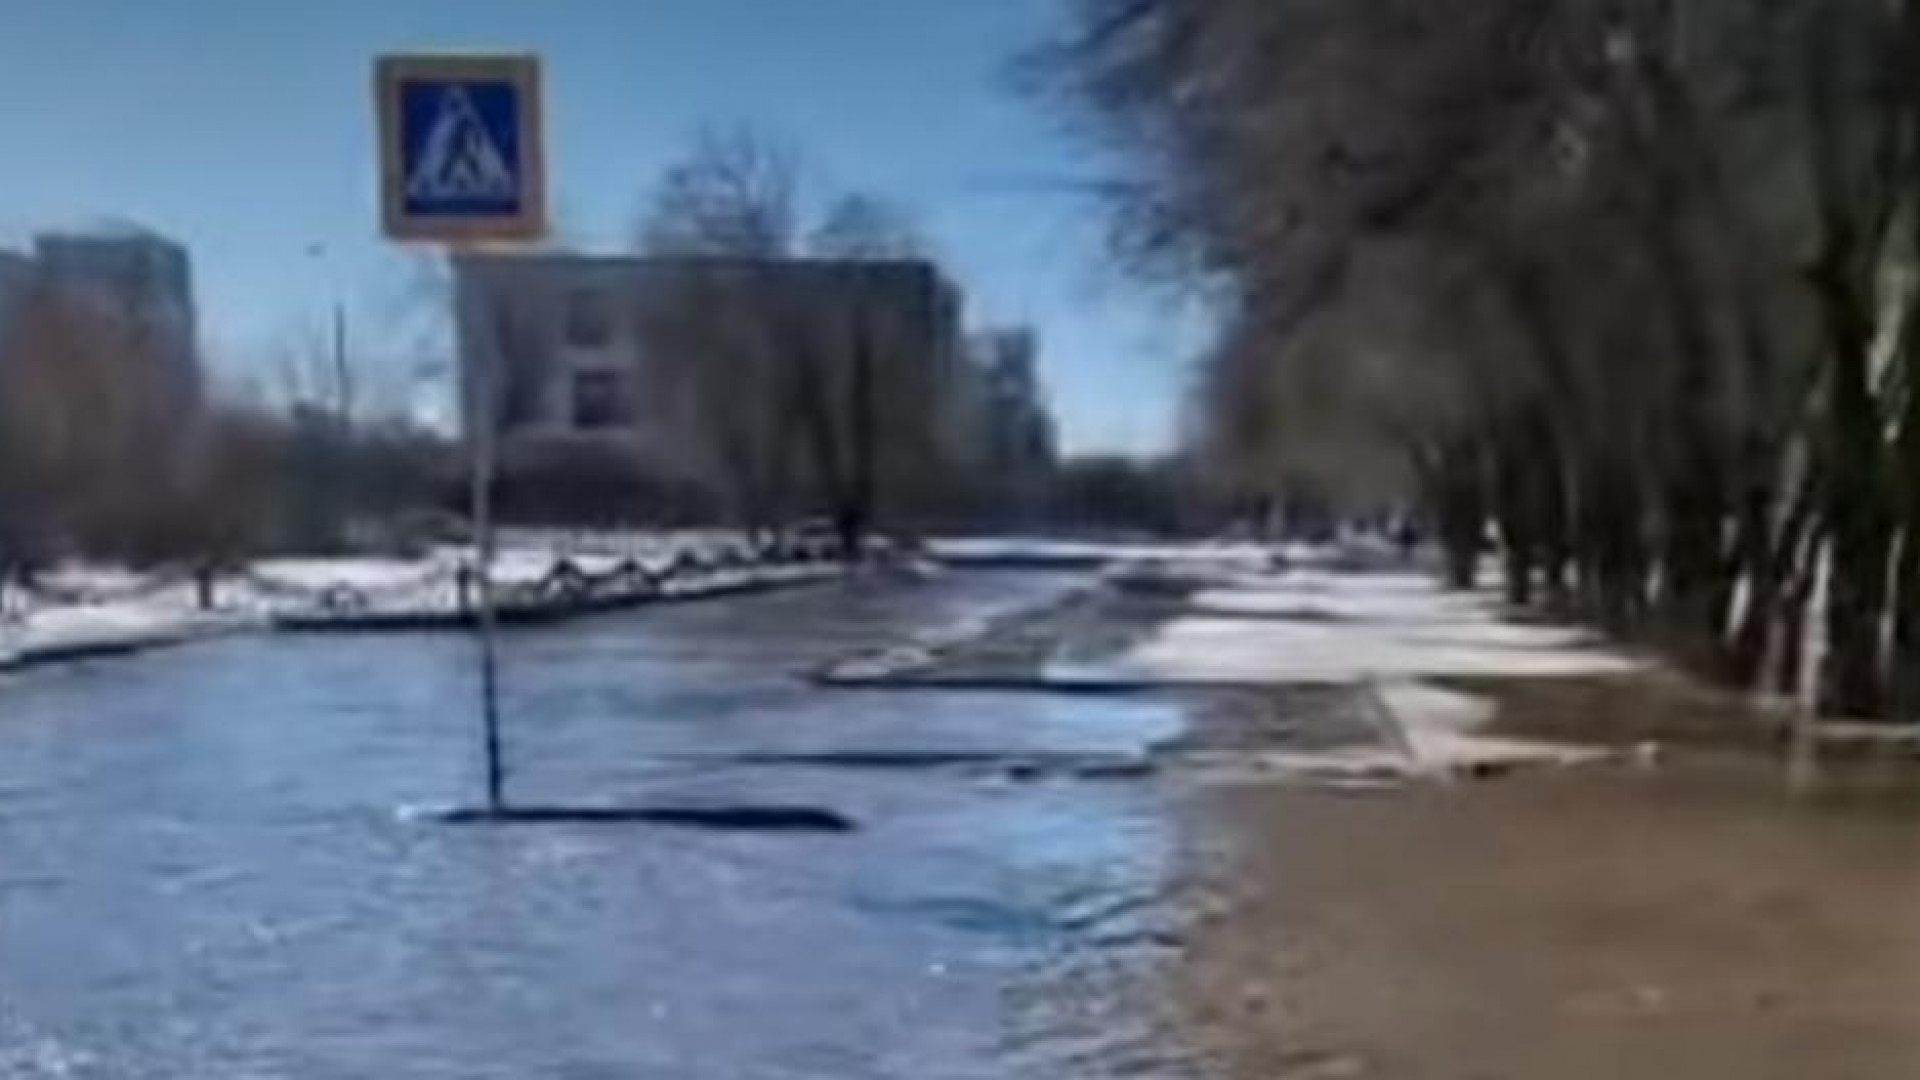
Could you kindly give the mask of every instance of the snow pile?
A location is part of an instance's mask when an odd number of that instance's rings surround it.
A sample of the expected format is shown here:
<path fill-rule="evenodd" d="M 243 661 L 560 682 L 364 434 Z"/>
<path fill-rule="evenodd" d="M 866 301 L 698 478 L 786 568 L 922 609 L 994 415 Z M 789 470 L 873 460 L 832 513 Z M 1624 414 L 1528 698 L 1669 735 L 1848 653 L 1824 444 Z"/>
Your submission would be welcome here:
<path fill-rule="evenodd" d="M 441 552 L 423 559 L 352 557 L 265 560 L 254 565 L 240 580 L 225 586 L 238 594 L 237 602 L 271 613 L 307 610 L 319 605 L 350 606 L 381 610 L 452 609 L 458 602 L 458 570 L 460 559 Z"/>
<path fill-rule="evenodd" d="M 738 534 L 713 532 L 580 534 L 517 531 L 503 541 L 492 561 L 492 579 L 499 590 L 528 589 L 550 580 L 564 562 L 584 577 L 603 577 L 630 563 L 653 575 L 664 574 L 677 565 L 690 568 L 661 582 L 658 595 L 686 599 L 764 584 L 811 580 L 831 573 L 822 563 L 755 563 Z M 269 611 L 306 611 L 318 605 L 377 612 L 431 612 L 456 610 L 461 604 L 463 568 L 475 563 L 475 550 L 465 546 L 441 546 L 420 559 L 362 558 L 271 560 L 257 564 L 244 581 L 256 601 Z"/>
<path fill-rule="evenodd" d="M 438 565 L 438 560 L 413 560 L 367 557 L 334 557 L 330 558 L 293 558 L 264 560 L 253 564 L 251 575 L 271 585 L 280 585 L 290 589 L 322 590 L 334 587 L 377 590 L 405 587 L 418 583 L 423 576 Z"/>
<path fill-rule="evenodd" d="M 100 603 L 32 604 L 17 608 L 0 627 L 0 664 L 11 665 L 169 644 L 251 627 L 261 622 L 256 614 L 238 606 L 202 612 L 190 587 L 170 586 L 128 598 Z"/>
<path fill-rule="evenodd" d="M 1414 574 L 1337 575 L 1315 571 L 1276 577 L 1246 577 L 1229 587 L 1199 591 L 1189 600 L 1190 613 L 1170 620 L 1111 665 L 1116 676 L 1174 683 L 1351 683 L 1371 678 L 1394 679 L 1454 676 L 1559 676 L 1627 673 L 1638 669 L 1639 662 L 1602 647 L 1595 637 L 1575 629 L 1502 623 L 1491 597 L 1446 592 Z"/>
<path fill-rule="evenodd" d="M 1403 751 L 1407 769 L 1416 775 L 1445 776 L 1467 769 L 1536 764 L 1569 766 L 1606 759 L 1607 752 L 1593 748 L 1488 735 L 1480 731 L 1492 721 L 1496 707 L 1487 698 L 1415 682 L 1381 684 L 1372 689 L 1387 720 L 1395 730 L 1393 738 Z"/>
<path fill-rule="evenodd" d="M 201 610 L 199 590 L 190 576 L 84 564 L 61 565 L 41 573 L 32 589 L 10 588 L 0 592 L 0 666 L 144 648 L 267 625 L 276 614 L 307 611 L 330 604 L 377 611 L 453 610 L 458 604 L 460 568 L 473 562 L 471 548 L 442 547 L 421 558 L 349 557 L 267 559 L 215 582 L 212 609 Z M 563 559 L 587 576 L 608 574 L 630 558 L 658 573 L 684 557 L 695 560 L 705 569 L 666 581 L 661 594 L 686 599 L 763 583 L 808 580 L 838 572 L 819 563 L 729 565 L 725 555 L 743 552 L 738 535 L 721 533 L 656 533 L 579 536 L 516 535 L 497 555 L 494 578 L 504 587 L 530 586 L 547 579 Z"/>
<path fill-rule="evenodd" d="M 668 559 L 683 551 L 716 551 L 740 546 L 743 541 L 741 532 L 721 529 L 637 530 L 597 530 L 507 527 L 496 533 L 499 551 L 537 551 L 574 558 L 601 556 L 617 560 L 628 557 L 648 562 Z"/>
<path fill-rule="evenodd" d="M 1495 598 L 1485 594 L 1449 592 L 1414 574 L 1345 574 L 1311 569 L 1290 574 L 1249 576 L 1190 596 L 1185 613 L 1169 621 L 1104 669 L 1105 678 L 1169 684 L 1346 685 L 1365 687 L 1380 731 L 1380 745 L 1311 753 L 1268 753 L 1256 761 L 1257 768 L 1359 781 L 1408 776 L 1438 777 L 1523 764 L 1570 765 L 1606 757 L 1600 750 L 1484 734 L 1495 708 L 1487 698 L 1429 685 L 1424 679 L 1467 676 L 1489 678 L 1628 674 L 1644 663 L 1610 648 L 1582 629 L 1505 623 Z"/>

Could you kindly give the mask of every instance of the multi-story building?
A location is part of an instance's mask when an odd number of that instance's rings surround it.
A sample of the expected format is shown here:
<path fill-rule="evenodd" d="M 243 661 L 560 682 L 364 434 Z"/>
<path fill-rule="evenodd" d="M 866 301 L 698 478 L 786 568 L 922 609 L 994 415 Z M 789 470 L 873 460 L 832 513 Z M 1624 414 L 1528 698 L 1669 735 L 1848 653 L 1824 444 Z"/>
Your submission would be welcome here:
<path fill-rule="evenodd" d="M 0 340 L 5 340 L 5 330 L 19 304 L 26 298 L 33 286 L 38 268 L 30 257 L 11 252 L 0 251 Z"/>
<path fill-rule="evenodd" d="M 36 237 L 33 269 L 39 280 L 65 297 L 96 305 L 109 317 L 119 321 L 134 337 L 138 350 L 166 368 L 164 382 L 180 406 L 198 402 L 201 390 L 196 317 L 189 256 L 182 245 L 155 233 L 131 228 L 114 231 L 42 234 Z"/>
<path fill-rule="evenodd" d="M 676 258 L 505 254 L 466 256 L 455 263 L 455 322 L 460 360 L 463 428 L 470 438 L 483 429 L 489 399 L 504 450 L 557 441 L 619 445 L 670 472 L 686 470 L 715 423 L 751 422 L 756 411 L 802 408 L 800 398 L 782 399 L 781 388 L 804 371 L 843 381 L 856 335 L 879 328 L 869 391 L 884 427 L 911 421 L 916 436 L 945 439 L 947 388 L 961 363 L 958 293 L 932 263 L 916 260 Z M 716 417 L 710 405 L 717 393 L 737 400 L 737 417 Z M 833 397 L 844 403 L 846 386 L 836 385 Z M 700 396 L 709 404 L 705 411 L 688 404 Z"/>

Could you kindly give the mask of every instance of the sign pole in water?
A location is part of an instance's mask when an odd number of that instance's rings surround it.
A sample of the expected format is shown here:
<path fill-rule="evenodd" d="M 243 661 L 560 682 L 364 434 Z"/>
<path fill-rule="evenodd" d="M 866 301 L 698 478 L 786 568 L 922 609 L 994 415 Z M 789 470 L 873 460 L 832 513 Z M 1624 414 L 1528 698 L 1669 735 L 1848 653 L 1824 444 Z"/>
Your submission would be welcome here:
<path fill-rule="evenodd" d="M 524 243 L 543 239 L 548 227 L 538 58 L 518 55 L 393 55 L 375 61 L 375 90 L 379 128 L 382 224 L 392 240 L 440 244 L 452 255 L 482 245 Z M 503 359 L 499 341 L 490 341 L 472 374 L 468 429 L 471 464 L 471 518 L 475 535 L 475 569 L 488 813 L 499 814 L 504 804 L 497 680 L 496 617 L 491 578 L 495 552 L 492 493 L 499 414 L 494 368 Z"/>

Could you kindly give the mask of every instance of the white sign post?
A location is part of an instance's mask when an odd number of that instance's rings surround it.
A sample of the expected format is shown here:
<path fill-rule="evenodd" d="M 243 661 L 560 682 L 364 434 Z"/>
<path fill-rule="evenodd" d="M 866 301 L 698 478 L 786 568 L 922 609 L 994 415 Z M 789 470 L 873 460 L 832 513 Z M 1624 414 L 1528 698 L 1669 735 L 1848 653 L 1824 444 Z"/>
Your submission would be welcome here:
<path fill-rule="evenodd" d="M 539 63 L 533 55 L 393 55 L 376 60 L 374 78 L 379 134 L 382 221 L 385 234 L 398 241 L 439 244 L 451 255 L 483 245 L 528 243 L 544 238 L 548 227 Z M 500 361 L 500 343 L 492 340 L 469 374 L 468 433 L 471 457 L 471 512 L 476 548 L 474 575 L 480 648 L 488 813 L 498 814 L 504 806 L 497 682 L 496 618 L 491 579 L 495 551 L 492 498 L 499 414 L 495 368 Z"/>

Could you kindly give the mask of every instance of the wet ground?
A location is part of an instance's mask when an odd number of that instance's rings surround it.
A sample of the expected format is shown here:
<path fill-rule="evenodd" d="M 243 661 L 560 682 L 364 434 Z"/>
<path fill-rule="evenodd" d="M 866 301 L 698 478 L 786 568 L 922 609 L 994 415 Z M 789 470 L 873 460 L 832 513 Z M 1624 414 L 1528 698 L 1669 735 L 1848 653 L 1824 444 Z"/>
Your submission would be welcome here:
<path fill-rule="evenodd" d="M 917 627 L 1026 602 L 1069 583 L 1058 576 L 977 573 L 920 584 L 841 585 L 610 617 L 506 638 L 504 677 L 510 792 L 521 801 L 580 804 L 770 802 L 828 806 L 860 823 L 849 835 L 759 835 L 616 826 L 453 828 L 425 821 L 422 809 L 471 801 L 479 790 L 472 643 L 458 636 L 256 637 L 34 673 L 0 685 L 0 1077 L 600 1078 L 646 1076 L 751 1078 L 1180 1076 L 1190 1068 L 1178 1040 L 1156 1023 L 1148 982 L 1170 953 L 1176 838 L 1166 790 L 1156 783 L 1090 779 L 1006 763 L 1130 758 L 1179 729 L 1173 701 L 934 691 L 899 694 L 822 691 L 799 674 Z"/>
<path fill-rule="evenodd" d="M 1336 686 L 1166 694 L 820 688 L 808 677 L 824 664 L 949 623 L 1001 628 L 942 657 L 955 672 L 988 682 L 1057 665 L 1094 665 L 1149 626 L 1160 598 L 1045 604 L 1078 578 L 1007 572 L 850 584 L 648 611 L 508 636 L 504 671 L 510 792 L 519 802 L 581 806 L 775 804 L 823 807 L 859 823 L 852 834 L 766 834 L 598 825 L 491 828 L 434 825 L 429 810 L 473 802 L 480 788 L 472 642 L 458 635 L 258 637 L 39 672 L 0 682 L 0 1078 L 578 1078 L 1344 1078 L 1883 1077 L 1913 1075 L 1920 1050 L 1920 773 L 1909 763 L 1872 763 L 1877 789 L 1788 799 L 1770 732 L 1732 700 L 1671 675 L 1463 683 L 1498 700 L 1507 733 L 1596 743 L 1625 751 L 1596 768 L 1467 775 L 1450 783 L 1315 775 L 1269 759 L 1337 753 L 1381 737 L 1363 696 Z"/>
<path fill-rule="evenodd" d="M 1301 785 L 1215 785 L 1187 790 L 1184 806 L 1198 917 L 1177 977 L 1191 1041 L 1219 1077 L 1267 1080 L 1511 1080 L 1681 1076 L 1714 1080 L 1913 1076 L 1920 1064 L 1920 834 L 1920 770 L 1911 763 L 1869 762 L 1865 774 L 1840 763 L 1816 798 L 1789 797 L 1778 753 L 1727 697 L 1660 675 L 1630 680 L 1563 680 L 1511 685 L 1499 692 L 1508 731 L 1660 747 L 1605 766 L 1343 794 Z"/>

